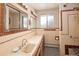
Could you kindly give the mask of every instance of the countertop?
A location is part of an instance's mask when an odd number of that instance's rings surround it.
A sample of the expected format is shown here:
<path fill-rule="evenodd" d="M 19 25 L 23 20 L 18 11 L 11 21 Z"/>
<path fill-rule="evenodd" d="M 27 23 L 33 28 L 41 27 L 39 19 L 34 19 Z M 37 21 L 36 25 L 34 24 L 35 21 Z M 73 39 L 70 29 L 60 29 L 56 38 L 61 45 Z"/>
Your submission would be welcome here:
<path fill-rule="evenodd" d="M 7 55 L 12 56 L 33 56 L 34 54 L 37 50 L 42 40 L 43 36 L 44 35 L 36 35 L 32 37 L 27 40 L 29 43 L 35 44 L 35 45 L 31 53 L 26 53 L 22 52 L 19 50 L 18 52 L 9 54 Z"/>

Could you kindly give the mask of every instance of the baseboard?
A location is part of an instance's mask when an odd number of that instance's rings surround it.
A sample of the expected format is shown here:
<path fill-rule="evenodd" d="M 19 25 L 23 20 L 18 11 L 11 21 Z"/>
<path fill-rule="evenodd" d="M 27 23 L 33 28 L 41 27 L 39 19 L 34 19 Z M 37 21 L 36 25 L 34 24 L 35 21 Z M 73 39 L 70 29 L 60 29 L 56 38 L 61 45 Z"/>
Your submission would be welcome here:
<path fill-rule="evenodd" d="M 52 47 L 59 47 L 59 44 L 53 44 L 45 43 L 45 46 Z"/>

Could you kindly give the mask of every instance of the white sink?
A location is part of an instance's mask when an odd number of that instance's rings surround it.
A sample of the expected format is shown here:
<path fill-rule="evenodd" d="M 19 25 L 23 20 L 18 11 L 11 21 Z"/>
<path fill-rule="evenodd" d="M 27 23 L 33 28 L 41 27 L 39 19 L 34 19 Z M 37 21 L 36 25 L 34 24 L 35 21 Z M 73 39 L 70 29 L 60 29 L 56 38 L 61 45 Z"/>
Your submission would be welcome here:
<path fill-rule="evenodd" d="M 31 53 L 33 49 L 35 46 L 35 44 L 31 43 L 29 43 L 21 49 L 20 52 L 27 53 Z"/>

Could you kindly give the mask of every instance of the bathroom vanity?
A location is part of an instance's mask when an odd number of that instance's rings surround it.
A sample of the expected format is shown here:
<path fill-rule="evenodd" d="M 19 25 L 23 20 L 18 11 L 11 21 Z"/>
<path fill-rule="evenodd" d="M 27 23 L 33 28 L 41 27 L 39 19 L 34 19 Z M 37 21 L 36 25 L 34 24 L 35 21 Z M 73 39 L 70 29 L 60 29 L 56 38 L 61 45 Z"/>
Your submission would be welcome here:
<path fill-rule="evenodd" d="M 43 35 L 42 34 L 40 35 L 34 33 L 34 32 L 31 31 L 24 31 L 24 32 L 16 33 L 16 34 L 12 34 L 12 35 L 6 35 L 6 36 L 2 36 L 2 37 L 0 37 L 1 41 L 0 41 L 0 55 L 4 56 L 3 55 L 8 55 L 8 56 L 40 56 L 43 55 L 44 39 L 43 39 Z M 24 39 L 27 40 L 26 44 L 24 46 L 22 46 L 22 42 Z M 3 40 L 3 41 L 2 41 Z M 22 46 L 22 47 L 21 46 Z M 21 48 L 20 48 L 21 47 Z"/>
<path fill-rule="evenodd" d="M 16 55 L 20 55 L 27 56 L 25 55 L 30 56 L 42 56 L 43 54 L 43 46 L 44 48 L 43 44 L 44 40 L 43 42 L 43 36 L 41 35 L 37 35 L 29 39 L 27 45 L 26 45 L 21 49 L 15 53 L 9 54 L 10 55 L 14 55 L 12 56 Z"/>

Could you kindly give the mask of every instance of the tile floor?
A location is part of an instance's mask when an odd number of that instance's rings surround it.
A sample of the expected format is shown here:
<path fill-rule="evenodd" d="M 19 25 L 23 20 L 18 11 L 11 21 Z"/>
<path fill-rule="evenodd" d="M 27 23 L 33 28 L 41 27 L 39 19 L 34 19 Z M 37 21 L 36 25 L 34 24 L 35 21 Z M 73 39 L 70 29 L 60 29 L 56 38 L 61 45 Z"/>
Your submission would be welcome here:
<path fill-rule="evenodd" d="M 44 56 L 59 56 L 59 48 L 55 47 L 51 47 L 45 46 L 44 51 Z"/>

